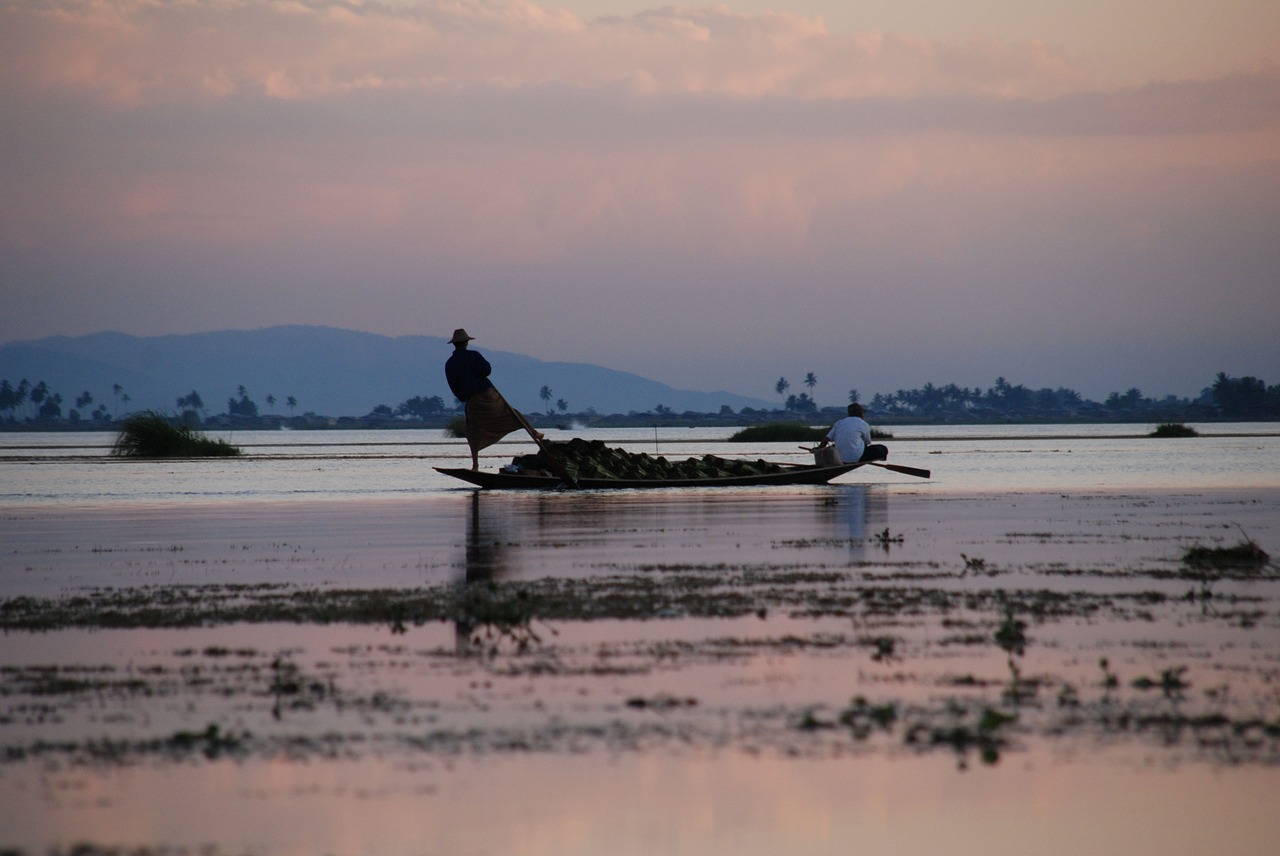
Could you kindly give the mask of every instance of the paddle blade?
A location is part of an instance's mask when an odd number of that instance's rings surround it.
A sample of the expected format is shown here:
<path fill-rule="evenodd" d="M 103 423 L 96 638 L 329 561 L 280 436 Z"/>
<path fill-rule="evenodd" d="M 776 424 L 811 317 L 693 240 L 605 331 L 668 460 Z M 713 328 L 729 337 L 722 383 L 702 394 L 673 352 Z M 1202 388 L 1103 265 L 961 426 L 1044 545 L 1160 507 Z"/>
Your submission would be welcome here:
<path fill-rule="evenodd" d="M 931 471 L 927 469 L 923 469 L 879 462 L 869 462 L 874 465 L 880 467 L 893 471 L 912 476 L 927 479 L 931 478 Z"/>

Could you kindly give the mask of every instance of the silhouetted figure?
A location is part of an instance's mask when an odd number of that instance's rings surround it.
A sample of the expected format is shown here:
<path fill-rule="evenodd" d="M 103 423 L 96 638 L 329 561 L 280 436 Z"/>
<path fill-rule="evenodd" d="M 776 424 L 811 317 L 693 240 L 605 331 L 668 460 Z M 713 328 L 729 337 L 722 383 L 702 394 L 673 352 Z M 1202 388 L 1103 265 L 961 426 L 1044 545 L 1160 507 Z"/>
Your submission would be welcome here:
<path fill-rule="evenodd" d="M 525 426 L 489 380 L 491 365 L 481 354 L 468 348 L 469 342 L 474 339 L 461 327 L 454 331 L 451 341 L 455 349 L 445 364 L 446 379 L 454 396 L 464 403 L 466 424 L 466 437 L 471 453 L 473 470 L 478 470 L 478 451 L 496 443 L 508 434 Z"/>
<path fill-rule="evenodd" d="M 834 444 L 842 462 L 847 464 L 862 461 L 881 461 L 887 459 L 888 451 L 885 445 L 871 443 L 870 427 L 863 417 L 865 412 L 860 404 L 852 403 L 847 408 L 847 417 L 836 422 L 823 440 L 819 443 L 819 447 Z"/>

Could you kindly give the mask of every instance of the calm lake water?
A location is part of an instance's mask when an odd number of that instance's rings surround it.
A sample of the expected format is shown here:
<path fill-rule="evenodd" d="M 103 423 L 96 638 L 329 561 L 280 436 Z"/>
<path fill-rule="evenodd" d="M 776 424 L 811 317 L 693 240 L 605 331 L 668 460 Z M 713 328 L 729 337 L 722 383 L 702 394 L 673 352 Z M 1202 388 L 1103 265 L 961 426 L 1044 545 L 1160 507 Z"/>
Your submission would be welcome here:
<path fill-rule="evenodd" d="M 419 497 L 470 488 L 432 468 L 467 466 L 470 458 L 464 442 L 430 431 L 256 432 L 211 433 L 243 448 L 243 458 L 199 461 L 129 461 L 109 457 L 113 434 L 0 434 L 0 504 L 197 503 L 295 499 L 336 500 Z M 866 467 L 840 478 L 837 483 L 904 483 L 934 491 L 1095 490 L 1269 487 L 1280 485 L 1280 430 L 1273 422 L 1195 425 L 1204 436 L 1190 439 L 1155 439 L 1144 437 L 1150 426 L 1095 425 L 884 427 L 892 433 L 889 462 L 932 470 L 929 482 Z M 812 458 L 795 443 L 728 443 L 732 429 L 662 429 L 550 431 L 550 439 L 600 439 L 610 446 L 677 459 L 705 455 L 806 463 Z M 508 462 L 513 455 L 536 451 L 531 442 L 514 435 L 484 454 L 481 467 L 494 468 Z"/>
<path fill-rule="evenodd" d="M 519 493 L 479 492 L 432 469 L 469 463 L 465 444 L 432 431 L 228 433 L 247 455 L 234 460 L 137 462 L 109 458 L 110 434 L 0 434 L 0 618 L 21 610 L 26 597 L 71 611 L 101 601 L 100 616 L 157 606 L 161 619 L 6 632 L 0 650 L 0 851 L 69 853 L 76 846 L 211 854 L 846 854 L 1273 854 L 1280 836 L 1280 572 L 1198 574 L 1180 559 L 1189 545 L 1233 545 L 1245 534 L 1280 556 L 1280 430 L 1269 424 L 1197 425 L 1203 436 L 1182 441 L 1144 438 L 1149 426 L 890 427 L 890 461 L 934 471 L 930 481 L 866 467 L 823 487 Z M 163 626 L 164 609 L 274 604 L 292 598 L 483 591 L 503 588 L 604 606 L 601 618 L 537 615 L 526 651 L 469 614 L 446 621 L 245 618 L 182 628 Z M 649 454 L 808 460 L 795 443 L 733 445 L 721 429 L 562 432 Z M 513 437 L 481 462 L 494 467 L 534 447 Z"/>

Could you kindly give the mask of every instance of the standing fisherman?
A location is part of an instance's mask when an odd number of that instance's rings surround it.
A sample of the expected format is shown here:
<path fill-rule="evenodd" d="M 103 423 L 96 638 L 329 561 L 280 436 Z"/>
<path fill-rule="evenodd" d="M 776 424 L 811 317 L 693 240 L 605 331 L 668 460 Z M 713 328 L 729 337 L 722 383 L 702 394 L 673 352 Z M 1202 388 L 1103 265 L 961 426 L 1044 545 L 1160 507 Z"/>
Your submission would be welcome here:
<path fill-rule="evenodd" d="M 453 395 L 464 403 L 466 424 L 465 434 L 471 453 L 473 470 L 478 470 L 478 455 L 480 450 L 496 443 L 508 434 L 526 426 L 489 380 L 491 369 L 489 362 L 478 352 L 468 349 L 468 343 L 475 338 L 459 327 L 450 340 L 456 349 L 445 364 L 446 379 Z M 535 434 L 535 439 L 541 439 L 541 434 Z"/>

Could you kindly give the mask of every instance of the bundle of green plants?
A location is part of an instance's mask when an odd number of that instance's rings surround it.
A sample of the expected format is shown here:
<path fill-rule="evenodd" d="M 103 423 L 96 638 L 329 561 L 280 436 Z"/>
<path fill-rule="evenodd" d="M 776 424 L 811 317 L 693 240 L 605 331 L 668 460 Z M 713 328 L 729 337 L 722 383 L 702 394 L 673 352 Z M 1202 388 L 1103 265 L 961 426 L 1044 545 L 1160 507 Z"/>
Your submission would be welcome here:
<path fill-rule="evenodd" d="M 653 457 L 645 453 L 633 453 L 605 445 L 601 440 L 574 439 L 550 444 L 560 457 L 565 469 L 576 478 L 651 480 L 697 479 L 754 476 L 783 472 L 783 466 L 761 460 L 751 461 L 721 458 L 711 455 L 671 462 L 663 456 Z M 552 474 L 541 453 L 516 457 L 512 463 L 523 471 Z"/>
<path fill-rule="evenodd" d="M 828 429 L 821 427 L 813 427 L 799 423 L 770 423 L 741 429 L 729 438 L 729 442 L 778 442 L 791 441 L 802 442 L 809 441 L 816 442 L 824 438 Z"/>
<path fill-rule="evenodd" d="M 1158 438 L 1177 438 L 1194 437 L 1199 436 L 1195 429 L 1180 423 L 1161 423 L 1147 436 Z"/>
<path fill-rule="evenodd" d="M 241 455 L 240 449 L 223 440 L 212 439 L 187 427 L 173 424 L 169 417 L 154 411 L 147 411 L 128 417 L 123 423 L 112 450 L 114 456 L 147 458 L 196 457 L 227 457 Z"/>
<path fill-rule="evenodd" d="M 466 419 L 464 415 L 457 415 L 450 418 L 444 429 L 446 436 L 458 438 L 464 438 L 466 435 Z"/>

